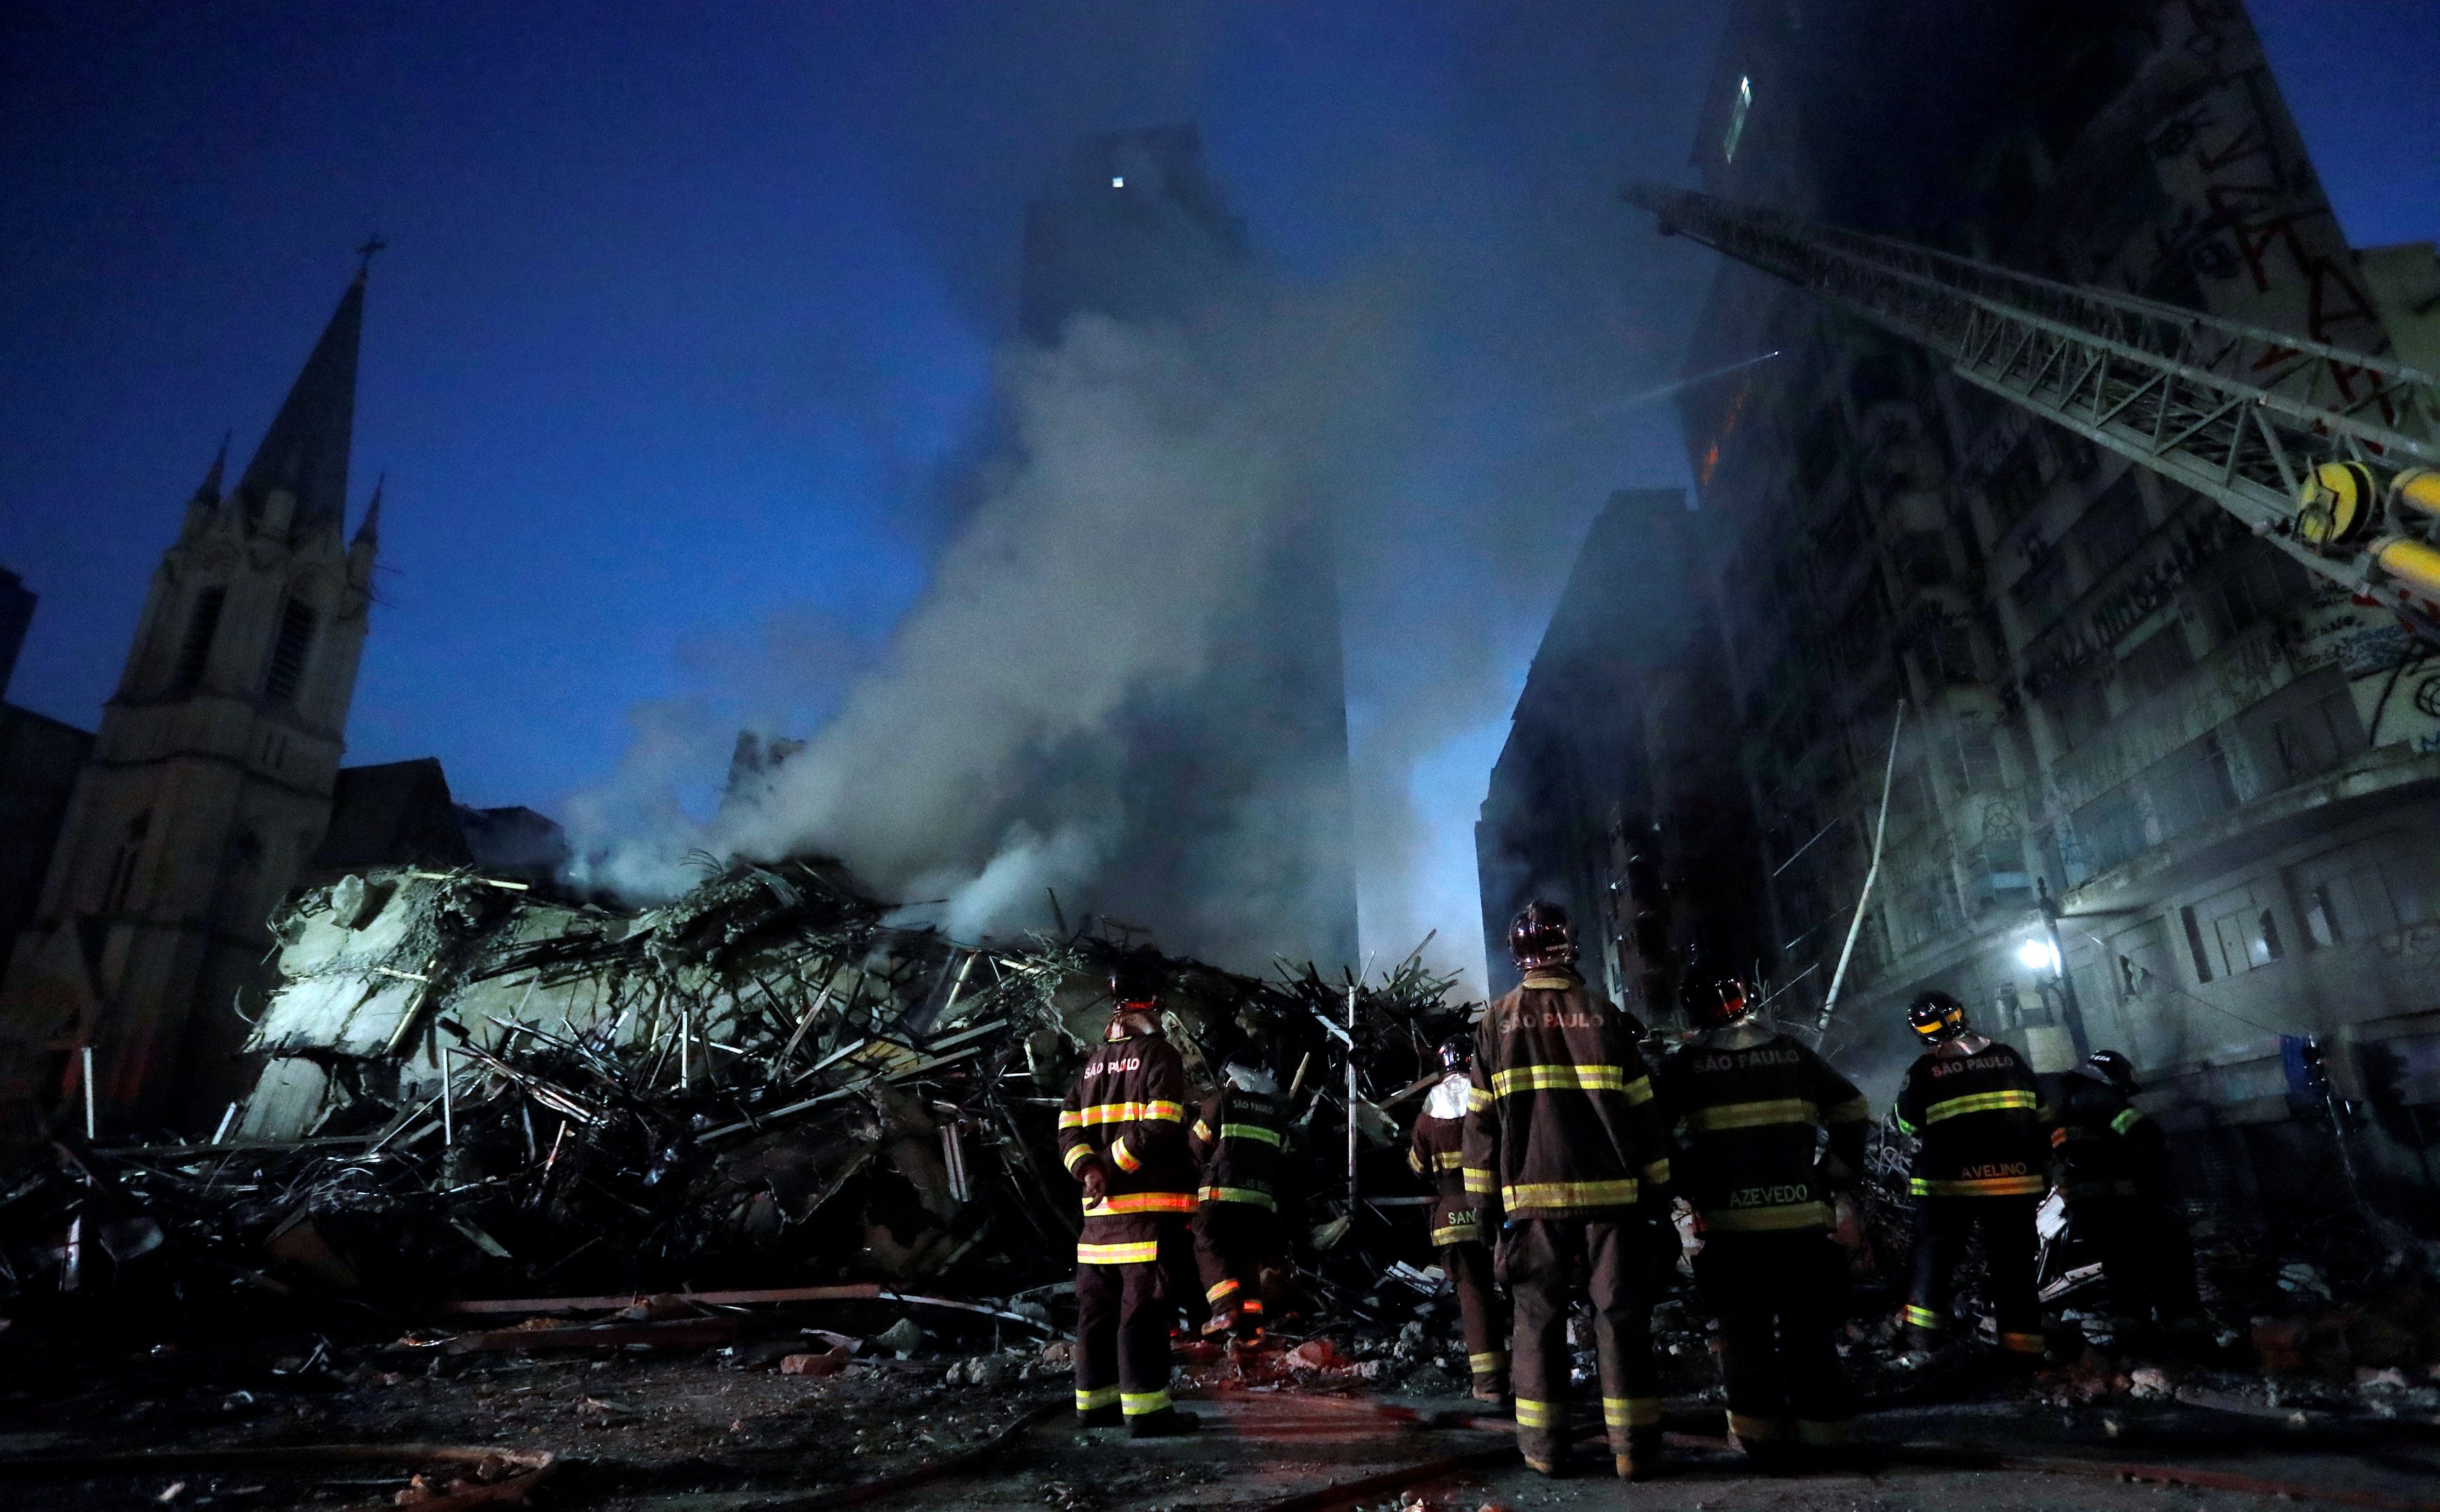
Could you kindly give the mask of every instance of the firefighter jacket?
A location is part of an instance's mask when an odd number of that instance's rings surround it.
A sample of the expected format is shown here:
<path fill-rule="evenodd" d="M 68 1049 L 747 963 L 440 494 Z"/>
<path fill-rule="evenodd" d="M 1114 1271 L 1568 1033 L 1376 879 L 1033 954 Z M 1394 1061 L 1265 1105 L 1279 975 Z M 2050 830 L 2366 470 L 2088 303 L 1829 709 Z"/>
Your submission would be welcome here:
<path fill-rule="evenodd" d="M 1279 1099 L 1231 1085 L 1207 1098 L 1190 1132 L 1190 1147 L 1201 1169 L 1200 1201 L 1244 1203 L 1277 1211 L 1278 1178 L 1285 1142 L 1285 1112 Z"/>
<path fill-rule="evenodd" d="M 1193 1169 L 1188 1149 L 1184 1115 L 1185 1078 L 1179 1052 L 1157 1033 L 1105 1041 L 1091 1052 L 1062 1106 L 1058 1134 L 1063 1163 L 1080 1181 L 1089 1163 L 1099 1163 L 1107 1176 L 1107 1194 L 1101 1203 L 1086 1201 L 1078 1255 L 1080 1265 L 1154 1262 L 1163 1220 L 1190 1216 L 1195 1206 Z"/>
<path fill-rule="evenodd" d="M 1667 1055 L 1655 1076 L 1663 1119 L 1677 1130 L 1677 1186 L 1711 1233 L 1825 1232 L 1832 1226 L 1831 1189 L 1854 1182 L 1861 1174 L 1865 1136 L 1873 1115 L 1861 1094 L 1811 1049 L 1760 1024 L 1736 1024 L 1704 1034 Z M 1817 1143 L 1827 1135 L 1827 1158 L 1817 1162 Z"/>
<path fill-rule="evenodd" d="M 1665 1186 L 1671 1176 L 1669 1147 L 1645 1063 L 1633 1042 L 1642 1026 L 1590 988 L 1571 969 L 1537 969 L 1488 1009 L 1479 1027 L 1462 1164 L 1466 1190 L 1481 1200 L 1486 1231 L 1508 1221 L 1622 1216 L 1636 1204 L 1644 1185 Z"/>
<path fill-rule="evenodd" d="M 1894 1110 L 1899 1128 L 1921 1140 L 1909 1189 L 1916 1197 L 2005 1197 L 2040 1195 L 2046 1185 L 2049 1116 L 2032 1069 L 2013 1047 L 1977 1038 L 1972 1048 L 1954 1041 L 1918 1058 L 1908 1073 Z"/>
<path fill-rule="evenodd" d="M 2162 1196 L 2165 1191 L 2165 1139 L 2158 1125 L 2133 1107 L 2116 1085 L 2080 1072 L 2066 1076 L 2058 1112 L 2058 1126 L 2051 1132 L 2060 1183 L 2069 1201 L 2111 1197 Z"/>
<path fill-rule="evenodd" d="M 1430 1213 L 1430 1239 L 1435 1248 L 1485 1239 L 1480 1223 L 1480 1202 L 1467 1191 L 1462 1166 L 1465 1115 L 1470 1097 L 1470 1082 L 1462 1075 L 1454 1073 L 1431 1091 L 1411 1132 L 1408 1160 L 1411 1170 L 1430 1183 L 1435 1192 Z"/>

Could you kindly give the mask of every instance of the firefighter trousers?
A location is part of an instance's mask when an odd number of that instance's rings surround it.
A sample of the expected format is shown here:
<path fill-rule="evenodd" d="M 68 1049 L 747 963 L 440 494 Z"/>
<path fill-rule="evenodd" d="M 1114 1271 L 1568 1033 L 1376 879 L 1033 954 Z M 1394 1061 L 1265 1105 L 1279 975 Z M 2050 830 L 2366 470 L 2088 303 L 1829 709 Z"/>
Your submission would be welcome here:
<path fill-rule="evenodd" d="M 1170 1406 L 1171 1325 L 1175 1307 L 1165 1294 L 1163 1266 L 1157 1259 L 1127 1264 L 1080 1264 L 1077 1274 L 1078 1327 L 1074 1362 L 1077 1411 L 1085 1413 L 1117 1404 L 1128 1418 L 1159 1412 Z"/>
<path fill-rule="evenodd" d="M 2111 1316 L 2131 1323 L 2166 1322 L 2194 1316 L 2200 1311 L 2191 1241 L 2181 1221 L 2165 1201 L 2142 1196 L 2113 1195 L 2072 1199 L 2069 1218 L 2076 1237 L 2092 1248 L 2103 1267 L 2103 1277 Z"/>
<path fill-rule="evenodd" d="M 1660 1413 L 1660 1379 L 1649 1338 L 1653 1299 L 1635 1285 L 1635 1246 L 1643 1240 L 1643 1218 L 1630 1211 L 1608 1218 L 1526 1219 L 1508 1223 L 1498 1243 L 1497 1270 L 1511 1290 L 1515 1320 L 1512 1375 L 1519 1445 L 1527 1460 L 1548 1468 L 1560 1462 L 1569 1440 L 1571 1358 L 1567 1338 L 1572 1300 L 1581 1292 L 1590 1303 L 1604 1421 L 1614 1454 L 1649 1453 L 1659 1446 Z"/>
<path fill-rule="evenodd" d="M 1204 1300 L 1204 1288 L 1198 1277 L 1199 1244 L 1187 1220 L 1179 1220 L 1165 1224 L 1159 1249 L 1163 1298 L 1169 1307 L 1166 1327 L 1176 1328 L 1182 1321 L 1185 1331 L 1191 1335 L 1199 1331 L 1211 1311 Z"/>
<path fill-rule="evenodd" d="M 1277 1214 L 1256 1203 L 1207 1200 L 1199 1203 L 1193 1220 L 1194 1260 L 1200 1276 L 1200 1297 L 1213 1318 L 1225 1317 L 1234 1308 L 1233 1328 L 1238 1337 L 1259 1337 L 1265 1320 L 1262 1272 L 1276 1255 Z"/>
<path fill-rule="evenodd" d="M 1845 1255 L 1823 1233 L 1710 1234 L 1695 1262 L 1696 1280 L 1719 1319 L 1722 1364 L 1731 1430 L 1749 1451 L 1793 1442 L 1809 1448 L 1843 1444 L 1856 1401 L 1836 1350 L 1836 1336 L 1844 1320 L 1848 1268 Z"/>
<path fill-rule="evenodd" d="M 1495 1284 L 1493 1258 L 1489 1247 L 1476 1239 L 1443 1246 L 1440 1251 L 1444 1271 L 1449 1279 L 1459 1303 L 1474 1395 L 1486 1399 L 1509 1395 L 1508 1318 Z"/>
<path fill-rule="evenodd" d="M 1936 1336 L 1950 1329 L 1956 1276 L 1970 1234 L 1979 1234 L 1987 1268 L 1985 1295 L 1993 1313 L 2001 1352 L 2037 1361 L 2046 1350 L 2036 1284 L 2036 1242 L 2035 1216 L 2039 1198 L 2034 1196 L 1927 1198 L 1920 1199 L 1916 1216 L 1912 1283 L 1904 1321 L 1912 1327 Z"/>

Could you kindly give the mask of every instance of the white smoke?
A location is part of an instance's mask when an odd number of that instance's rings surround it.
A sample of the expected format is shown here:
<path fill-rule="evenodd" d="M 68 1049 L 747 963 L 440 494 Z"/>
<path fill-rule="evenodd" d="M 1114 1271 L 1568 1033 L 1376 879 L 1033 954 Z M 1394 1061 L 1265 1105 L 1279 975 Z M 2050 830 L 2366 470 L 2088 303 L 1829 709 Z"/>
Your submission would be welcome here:
<path fill-rule="evenodd" d="M 690 852 L 762 859 L 815 853 L 839 857 L 888 897 L 945 900 L 940 920 L 960 938 L 1050 924 L 1053 890 L 1072 916 L 1128 833 L 1125 752 L 1157 736 L 1162 694 L 1190 690 L 1219 654 L 1241 655 L 1243 603 L 1284 533 L 1333 506 L 1377 436 L 1400 365 L 1375 290 L 1333 297 L 1273 297 L 1250 311 L 1191 328 L 1122 326 L 1097 316 L 1078 317 L 1054 349 L 1018 348 L 1003 359 L 1002 385 L 1014 432 L 1012 458 L 938 562 L 929 585 L 873 667 L 848 687 L 834 716 L 761 788 L 698 826 L 662 798 L 676 751 L 666 732 L 638 745 L 620 782 L 570 807 L 581 879 L 642 896 L 670 895 L 698 880 Z M 1266 847 L 1301 839 L 1273 834 L 1274 814 L 1231 812 L 1232 830 L 1194 887 L 1228 889 L 1224 914 L 1294 909 L 1295 898 L 1247 898 L 1278 882 Z M 1190 928 L 1171 948 L 1220 949 L 1267 961 L 1268 946 Z M 1247 729 L 1230 761 L 1257 766 L 1266 759 L 1262 732 Z"/>

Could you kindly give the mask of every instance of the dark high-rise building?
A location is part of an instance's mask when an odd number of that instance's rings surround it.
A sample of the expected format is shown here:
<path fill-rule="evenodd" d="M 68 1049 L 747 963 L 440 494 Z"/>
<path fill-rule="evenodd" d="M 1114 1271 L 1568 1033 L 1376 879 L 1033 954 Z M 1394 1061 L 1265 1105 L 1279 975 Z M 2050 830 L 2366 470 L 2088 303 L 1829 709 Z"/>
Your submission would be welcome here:
<path fill-rule="evenodd" d="M 1292 502 L 1271 518 L 1243 594 L 1222 614 L 1206 669 L 1187 685 L 1138 695 L 1116 722 L 1124 770 L 1116 777 L 1125 809 L 1114 859 L 1085 906 L 1150 929 L 1163 948 L 1260 970 L 1278 956 L 1330 965 L 1357 958 L 1343 662 L 1334 554 L 1319 508 Z M 1078 317 L 1095 314 L 1125 326 L 1196 329 L 1225 318 L 1254 294 L 1256 267 L 1246 231 L 1205 168 L 1196 130 L 1181 126 L 1095 134 L 1079 144 L 1059 182 L 1026 209 L 1020 327 L 1036 345 L 1056 346 Z"/>
<path fill-rule="evenodd" d="M 1699 581 L 1713 601 L 1727 696 L 1708 713 L 1711 762 L 1736 766 L 1760 823 L 1774 974 L 1811 1024 L 1857 907 L 1896 710 L 1904 703 L 1883 858 L 1830 1036 L 1868 1083 L 1911 1056 L 1900 1010 L 1916 990 L 1945 987 L 2051 1073 L 2089 1045 L 2130 1053 L 2195 1183 L 2235 1211 L 2306 1213 L 2346 1158 L 2370 1189 L 2413 1193 L 2426 1179 L 2440 1041 L 2431 1009 L 2440 933 L 2440 671 L 2396 620 L 2317 581 L 2207 499 L 1967 384 L 1920 351 L 1757 271 L 1724 262 L 1693 340 L 1691 372 L 1774 349 L 1783 356 L 1688 394 L 1682 407 L 1701 514 Z M 2018 0 L 1733 4 L 1695 153 L 1705 187 L 1727 198 L 2373 353 L 2415 346 L 2429 249 L 2392 249 L 2371 263 L 2345 244 L 2242 7 L 2131 0 L 2067 7 Z M 2332 1148 L 2326 1096 L 2365 1110 L 2345 1151 Z M 2040 905 L 2045 892 L 2059 907 L 2057 964 Z"/>

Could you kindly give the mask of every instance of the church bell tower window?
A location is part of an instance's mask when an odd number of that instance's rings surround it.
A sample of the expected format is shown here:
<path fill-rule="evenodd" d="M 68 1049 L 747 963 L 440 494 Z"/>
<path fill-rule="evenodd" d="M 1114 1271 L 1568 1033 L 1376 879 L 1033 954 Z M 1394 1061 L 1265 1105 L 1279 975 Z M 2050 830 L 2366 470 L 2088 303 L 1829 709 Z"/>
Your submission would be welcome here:
<path fill-rule="evenodd" d="M 202 591 L 198 596 L 191 613 L 174 670 L 173 687 L 178 690 L 191 689 L 201 683 L 207 666 L 226 596 L 225 588 L 212 587 Z"/>
<path fill-rule="evenodd" d="M 295 700 L 307 665 L 317 622 L 315 611 L 303 600 L 293 597 L 286 601 L 273 649 L 264 692 L 268 702 L 284 704 Z"/>

